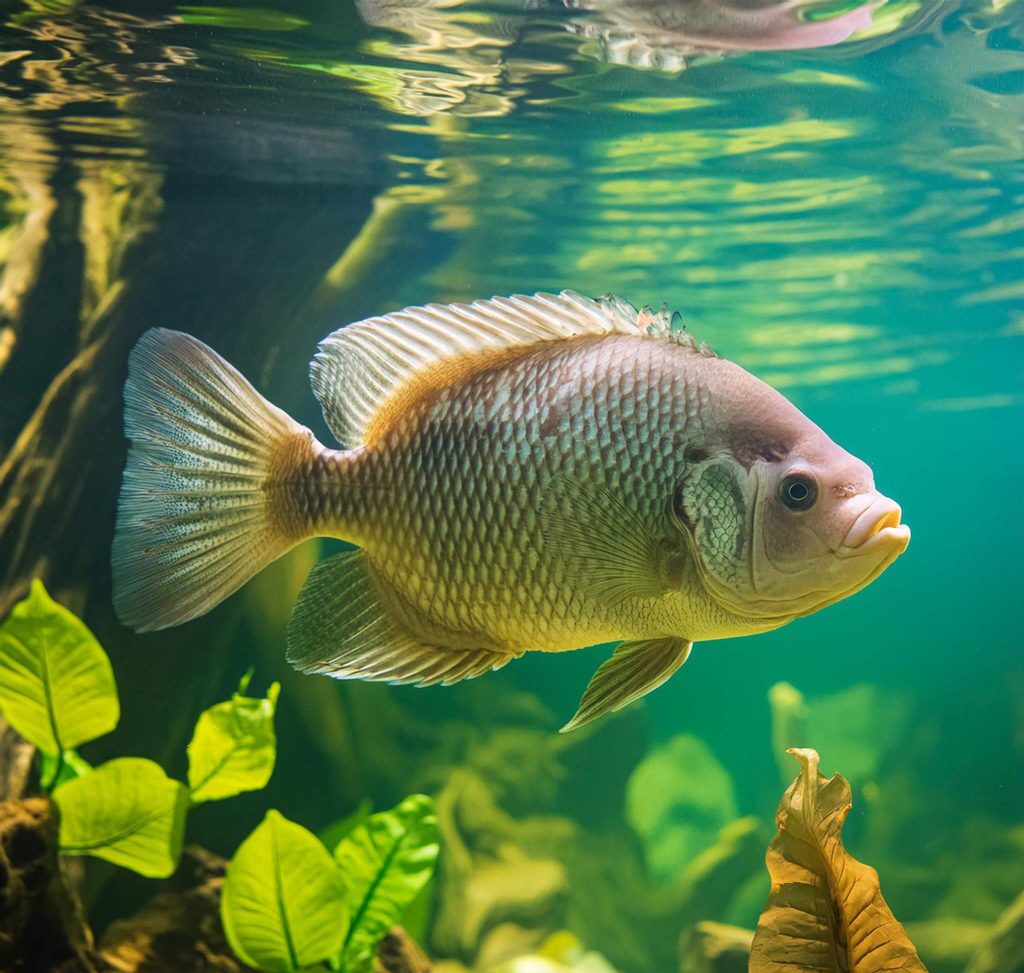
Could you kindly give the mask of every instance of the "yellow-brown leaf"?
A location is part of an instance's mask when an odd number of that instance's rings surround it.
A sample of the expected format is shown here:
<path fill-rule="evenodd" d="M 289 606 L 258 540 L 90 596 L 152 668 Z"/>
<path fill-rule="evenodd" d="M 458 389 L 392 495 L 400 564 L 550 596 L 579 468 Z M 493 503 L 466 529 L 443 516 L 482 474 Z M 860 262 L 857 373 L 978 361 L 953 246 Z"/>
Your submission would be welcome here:
<path fill-rule="evenodd" d="M 802 765 L 801 772 L 784 794 L 775 817 L 779 831 L 765 856 L 773 887 L 759 922 L 752 948 L 749 971 L 755 973 L 927 973 L 915 949 L 883 899 L 876 871 L 852 858 L 842 846 L 841 830 L 852 803 L 849 783 L 839 774 L 827 779 L 820 773 L 818 752 L 810 749 L 791 749 Z"/>

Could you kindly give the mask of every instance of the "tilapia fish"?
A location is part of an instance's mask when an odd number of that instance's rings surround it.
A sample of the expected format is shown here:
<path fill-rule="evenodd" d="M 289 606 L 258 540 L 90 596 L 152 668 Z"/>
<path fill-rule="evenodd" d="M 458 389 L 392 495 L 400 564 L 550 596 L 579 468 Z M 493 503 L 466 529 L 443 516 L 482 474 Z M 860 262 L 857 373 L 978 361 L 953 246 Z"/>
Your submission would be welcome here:
<path fill-rule="evenodd" d="M 870 468 L 835 444 L 781 394 L 693 339 L 666 310 L 638 309 L 614 297 L 594 300 L 569 292 L 413 308 L 343 327 L 323 340 L 310 368 L 313 389 L 341 449 L 332 449 L 263 398 L 239 372 L 199 340 L 171 330 L 149 330 L 130 354 L 124 419 L 130 444 L 113 550 L 114 600 L 120 619 L 140 632 L 176 625 L 209 611 L 275 558 L 312 535 L 339 537 L 359 547 L 323 560 L 312 570 L 294 606 L 288 632 L 288 659 L 302 672 L 421 685 L 451 683 L 499 668 L 528 651 L 564 651 L 615 640 L 621 643 L 593 677 L 567 730 L 625 705 L 660 685 L 685 662 L 693 642 L 769 631 L 855 593 L 876 578 L 908 546 L 899 506 L 876 491 Z"/>

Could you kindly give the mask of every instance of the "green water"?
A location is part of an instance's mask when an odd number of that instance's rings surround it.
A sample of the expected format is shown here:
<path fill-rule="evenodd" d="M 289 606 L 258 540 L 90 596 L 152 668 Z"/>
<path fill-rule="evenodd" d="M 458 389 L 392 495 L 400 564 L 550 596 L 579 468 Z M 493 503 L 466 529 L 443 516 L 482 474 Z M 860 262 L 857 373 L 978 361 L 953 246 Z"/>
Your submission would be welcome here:
<path fill-rule="evenodd" d="M 434 794 L 448 811 L 441 875 L 409 924 L 433 955 L 484 972 L 565 929 L 623 973 L 675 970 L 678 936 L 697 918 L 754 926 L 769 887 L 760 859 L 782 789 L 795 772 L 779 743 L 817 747 L 826 773 L 843 772 L 855 788 L 846 844 L 879 870 L 885 896 L 933 970 L 957 970 L 1024 885 L 1024 663 L 1021 658 L 1024 441 L 1024 7 L 1013 0 L 890 0 L 875 10 L 872 25 L 832 47 L 763 51 L 747 38 L 725 54 L 700 36 L 711 2 L 689 4 L 688 28 L 652 42 L 648 4 L 606 1 L 593 10 L 542 3 L 304 2 L 255 7 L 26 0 L 0 9 L 0 457 L 0 575 L 5 607 L 34 574 L 92 624 L 113 658 L 125 711 L 118 731 L 88 751 L 93 760 L 125 753 L 154 757 L 176 773 L 197 712 L 227 694 L 250 664 L 259 686 L 282 679 L 278 768 L 267 790 L 194 813 L 189 838 L 228 856 L 270 806 L 319 831 L 369 799 L 381 808 L 416 790 Z M 680 309 L 692 333 L 784 392 L 835 440 L 872 465 L 879 489 L 898 500 L 914 534 L 908 551 L 876 584 L 849 600 L 767 636 L 697 645 L 685 669 L 641 704 L 578 738 L 555 736 L 606 650 L 528 657 L 474 682 L 426 691 L 298 677 L 283 662 L 284 625 L 299 584 L 323 546 L 299 548 L 202 621 L 153 636 L 132 636 L 112 618 L 108 558 L 123 452 L 119 399 L 128 349 L 147 326 L 194 332 L 239 366 L 269 397 L 330 441 L 304 375 L 317 341 L 338 325 L 407 305 L 565 288 Z M 756 849 L 695 906 L 679 882 L 722 825 L 744 815 L 760 819 Z M 97 927 L 135 907 L 151 886 L 108 871 L 89 876 L 89 896 Z M 784 681 L 803 693 L 809 714 L 797 740 L 774 735 L 769 689 Z M 791 47 L 815 22 L 852 16 L 850 3 L 816 4 L 783 29 Z M 490 867 L 497 904 L 476 927 L 462 895 Z M 668 802 L 645 839 L 643 809 Z"/>

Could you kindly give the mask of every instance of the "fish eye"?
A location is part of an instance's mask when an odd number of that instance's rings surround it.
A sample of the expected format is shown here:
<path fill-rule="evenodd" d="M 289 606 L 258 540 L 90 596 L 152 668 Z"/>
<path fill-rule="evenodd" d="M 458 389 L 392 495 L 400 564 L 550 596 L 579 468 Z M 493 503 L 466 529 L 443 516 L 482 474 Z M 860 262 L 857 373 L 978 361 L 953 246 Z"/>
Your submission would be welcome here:
<path fill-rule="evenodd" d="M 805 511 L 809 509 L 815 504 L 818 494 L 817 484 L 813 477 L 804 473 L 796 473 L 785 476 L 779 485 L 779 497 L 784 506 L 793 511 Z"/>

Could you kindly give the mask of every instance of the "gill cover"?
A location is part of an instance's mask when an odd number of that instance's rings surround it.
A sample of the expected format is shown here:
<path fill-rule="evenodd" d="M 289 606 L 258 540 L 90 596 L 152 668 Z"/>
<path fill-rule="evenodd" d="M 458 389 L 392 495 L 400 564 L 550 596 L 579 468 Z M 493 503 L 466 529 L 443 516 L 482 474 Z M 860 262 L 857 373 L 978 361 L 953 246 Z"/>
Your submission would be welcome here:
<path fill-rule="evenodd" d="M 724 584 L 736 584 L 741 578 L 744 566 L 747 562 L 750 533 L 751 512 L 745 475 L 737 463 L 726 457 L 706 461 L 693 469 L 677 490 L 673 507 L 675 515 L 692 538 L 697 560 L 705 571 Z"/>

